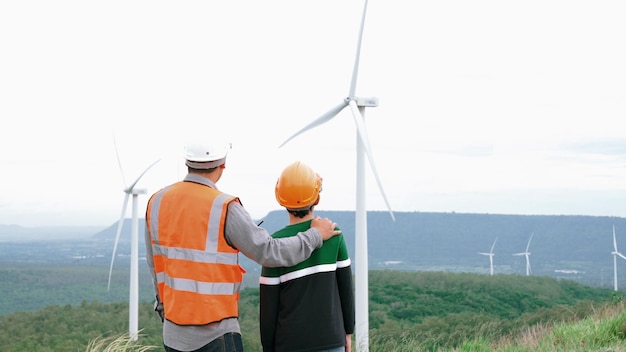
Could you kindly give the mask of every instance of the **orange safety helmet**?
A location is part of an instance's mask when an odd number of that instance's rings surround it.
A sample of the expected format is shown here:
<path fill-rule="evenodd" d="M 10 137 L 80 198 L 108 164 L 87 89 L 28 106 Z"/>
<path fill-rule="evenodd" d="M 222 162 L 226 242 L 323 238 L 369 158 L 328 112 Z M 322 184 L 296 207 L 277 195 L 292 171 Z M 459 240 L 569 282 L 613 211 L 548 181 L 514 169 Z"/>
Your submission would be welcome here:
<path fill-rule="evenodd" d="M 298 161 L 291 164 L 284 169 L 276 184 L 275 191 L 276 199 L 281 206 L 291 210 L 296 210 L 305 209 L 317 203 L 322 187 L 322 178 L 308 166 Z"/>

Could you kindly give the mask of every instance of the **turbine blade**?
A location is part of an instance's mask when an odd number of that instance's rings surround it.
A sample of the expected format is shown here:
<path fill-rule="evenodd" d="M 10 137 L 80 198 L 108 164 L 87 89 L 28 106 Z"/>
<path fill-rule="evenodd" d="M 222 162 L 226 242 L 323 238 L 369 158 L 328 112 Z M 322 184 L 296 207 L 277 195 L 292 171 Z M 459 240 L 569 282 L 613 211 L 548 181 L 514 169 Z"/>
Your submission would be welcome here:
<path fill-rule="evenodd" d="M 626 260 L 626 256 L 625 256 L 621 253 L 620 252 L 616 252 L 617 255 L 622 258 Z"/>
<path fill-rule="evenodd" d="M 159 159 L 158 159 L 155 161 L 142 172 L 139 176 L 128 189 L 130 191 L 132 191 L 137 183 L 146 172 L 158 162 L 161 160 Z"/>
<path fill-rule="evenodd" d="M 108 280 L 107 291 L 110 289 L 111 275 L 117 248 L 118 243 L 125 217 L 127 205 L 130 193 L 125 193 L 124 201 L 120 218 L 118 222 L 117 230 L 115 239 L 113 252 L 110 267 L 109 276 Z"/>
<path fill-rule="evenodd" d="M 362 16 L 359 34 L 357 44 L 355 60 L 351 82 L 349 93 L 349 97 L 354 97 L 355 95 L 359 66 L 360 56 L 361 47 L 363 34 L 365 21 L 367 6 L 368 1 L 365 0 Z"/>
<path fill-rule="evenodd" d="M 526 252 L 528 252 L 531 241 L 533 237 L 534 233 L 531 233 L 531 235 L 528 242 L 526 249 Z"/>
<path fill-rule="evenodd" d="M 370 166 L 373 172 L 380 191 L 389 212 L 393 221 L 395 221 L 395 217 L 392 210 L 383 188 L 382 183 L 377 172 L 372 154 L 366 129 L 364 123 L 363 118 L 354 100 L 350 100 L 349 103 L 352 113 L 357 129 L 357 133 L 362 144 L 364 148 L 369 161 Z"/>
<path fill-rule="evenodd" d="M 616 241 L 615 228 L 613 224 L 613 237 L 614 251 L 617 252 L 617 245 Z"/>
<path fill-rule="evenodd" d="M 124 186 L 126 186 L 125 176 L 123 170 L 121 163 L 121 162 L 117 145 L 115 136 L 115 132 L 113 135 L 113 139 L 116 155 L 116 156 L 122 177 Z"/>
<path fill-rule="evenodd" d="M 282 143 L 279 147 L 280 148 L 297 136 L 308 130 L 318 126 L 332 119 L 347 106 L 347 102 L 344 101 L 331 109 L 324 114 L 319 117 L 297 132 Z"/>
<path fill-rule="evenodd" d="M 493 253 L 493 250 L 495 246 L 497 239 L 498 238 L 496 238 L 493 243 L 491 247 L 491 248 L 490 252 Z"/>

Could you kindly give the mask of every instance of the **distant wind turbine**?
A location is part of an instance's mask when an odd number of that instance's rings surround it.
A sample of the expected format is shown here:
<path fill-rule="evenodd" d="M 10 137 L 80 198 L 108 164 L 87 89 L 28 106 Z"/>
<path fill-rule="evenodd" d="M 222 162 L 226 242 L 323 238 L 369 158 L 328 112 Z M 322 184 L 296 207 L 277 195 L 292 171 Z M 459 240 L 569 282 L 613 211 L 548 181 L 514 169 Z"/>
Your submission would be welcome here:
<path fill-rule="evenodd" d="M 614 249 L 612 253 L 613 257 L 614 271 L 614 291 L 618 291 L 617 267 L 617 256 L 618 256 L 626 260 L 626 256 L 619 252 L 617 246 L 615 230 L 615 226 L 613 224 L 613 241 Z"/>
<path fill-rule="evenodd" d="M 531 273 L 531 269 L 529 257 L 531 253 L 530 254 L 529 249 L 530 243 L 534 234 L 535 233 L 531 233 L 531 235 L 528 241 L 527 246 L 525 252 L 523 252 L 512 254 L 515 256 L 525 256 L 526 264 L 526 276 L 529 276 Z"/>
<path fill-rule="evenodd" d="M 487 252 L 479 252 L 478 254 L 489 256 L 490 264 L 490 274 L 492 277 L 494 272 L 493 263 L 493 258 L 494 254 L 493 252 L 497 239 L 496 237 L 491 247 L 490 252 L 486 253 Z"/>
<path fill-rule="evenodd" d="M 352 78 L 348 96 L 337 105 L 297 132 L 280 145 L 279 148 L 297 136 L 306 131 L 322 124 L 332 119 L 341 112 L 344 108 L 349 107 L 356 126 L 357 133 L 356 144 L 356 167 L 357 171 L 356 188 L 355 235 L 355 249 L 356 253 L 355 274 L 356 325 L 355 329 L 356 347 L 357 352 L 369 350 L 368 268 L 367 229 L 367 215 L 365 203 L 365 156 L 368 156 L 369 164 L 377 182 L 378 186 L 393 221 L 395 221 L 395 217 L 385 194 L 375 166 L 364 121 L 365 107 L 376 107 L 378 103 L 378 98 L 360 98 L 355 96 L 356 85 L 362 39 L 368 0 L 364 4 L 356 52 L 356 56 L 352 74 Z"/>
<path fill-rule="evenodd" d="M 131 252 L 130 275 L 129 304 L 129 337 L 134 340 L 137 340 L 138 332 L 138 302 L 139 298 L 138 293 L 138 195 L 147 193 L 145 189 L 136 189 L 135 187 L 141 178 L 155 164 L 160 160 L 156 160 L 142 172 L 136 180 L 128 187 L 124 189 L 125 195 L 120 218 L 118 222 L 117 230 L 111 262 L 107 288 L 107 292 L 110 288 L 111 276 L 118 243 L 125 218 L 128 201 L 132 194 L 132 211 L 131 234 Z M 116 142 L 115 144 L 116 155 L 124 183 L 126 183 L 117 148 Z"/>

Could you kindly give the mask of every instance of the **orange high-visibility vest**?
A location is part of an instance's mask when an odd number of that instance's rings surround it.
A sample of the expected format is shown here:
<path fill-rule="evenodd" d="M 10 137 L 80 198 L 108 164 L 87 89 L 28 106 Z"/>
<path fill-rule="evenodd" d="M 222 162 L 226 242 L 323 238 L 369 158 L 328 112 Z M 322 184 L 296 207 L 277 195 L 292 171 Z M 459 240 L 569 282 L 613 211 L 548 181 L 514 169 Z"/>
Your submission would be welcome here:
<path fill-rule="evenodd" d="M 238 251 L 230 246 L 225 240 L 224 231 L 227 208 L 229 203 L 239 199 L 207 186 L 193 182 L 181 181 L 159 191 L 150 198 L 146 213 L 146 222 L 150 235 L 159 295 L 163 303 L 165 318 L 179 325 L 202 325 L 228 318 L 238 316 L 238 307 L 239 293 L 244 271 L 238 263 Z"/>

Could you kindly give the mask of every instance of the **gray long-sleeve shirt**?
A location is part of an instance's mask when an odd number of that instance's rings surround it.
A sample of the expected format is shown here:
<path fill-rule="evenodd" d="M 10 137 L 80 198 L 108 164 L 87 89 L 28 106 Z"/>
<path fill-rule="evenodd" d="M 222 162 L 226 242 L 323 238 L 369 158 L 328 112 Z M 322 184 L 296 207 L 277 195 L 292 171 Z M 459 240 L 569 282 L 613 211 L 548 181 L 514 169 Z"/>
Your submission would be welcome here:
<path fill-rule="evenodd" d="M 314 250 L 322 246 L 323 240 L 317 229 L 312 228 L 293 237 L 280 239 L 273 239 L 266 230 L 256 225 L 248 213 L 239 202 L 231 202 L 228 207 L 225 228 L 225 235 L 228 242 L 249 258 L 266 267 L 292 266 L 308 258 Z M 220 321 L 205 325 L 195 325 L 181 326 L 166 320 L 163 325 L 163 341 L 166 346 L 179 350 L 195 350 L 207 344 L 216 338 L 228 332 L 234 332 L 241 333 L 237 318 L 230 318 Z M 158 293 L 150 234 L 146 225 L 145 237 L 146 249 L 146 259 L 153 281 L 155 297 Z M 198 183 L 217 189 L 214 183 L 207 179 L 195 174 L 189 174 L 185 177 L 185 181 Z"/>

